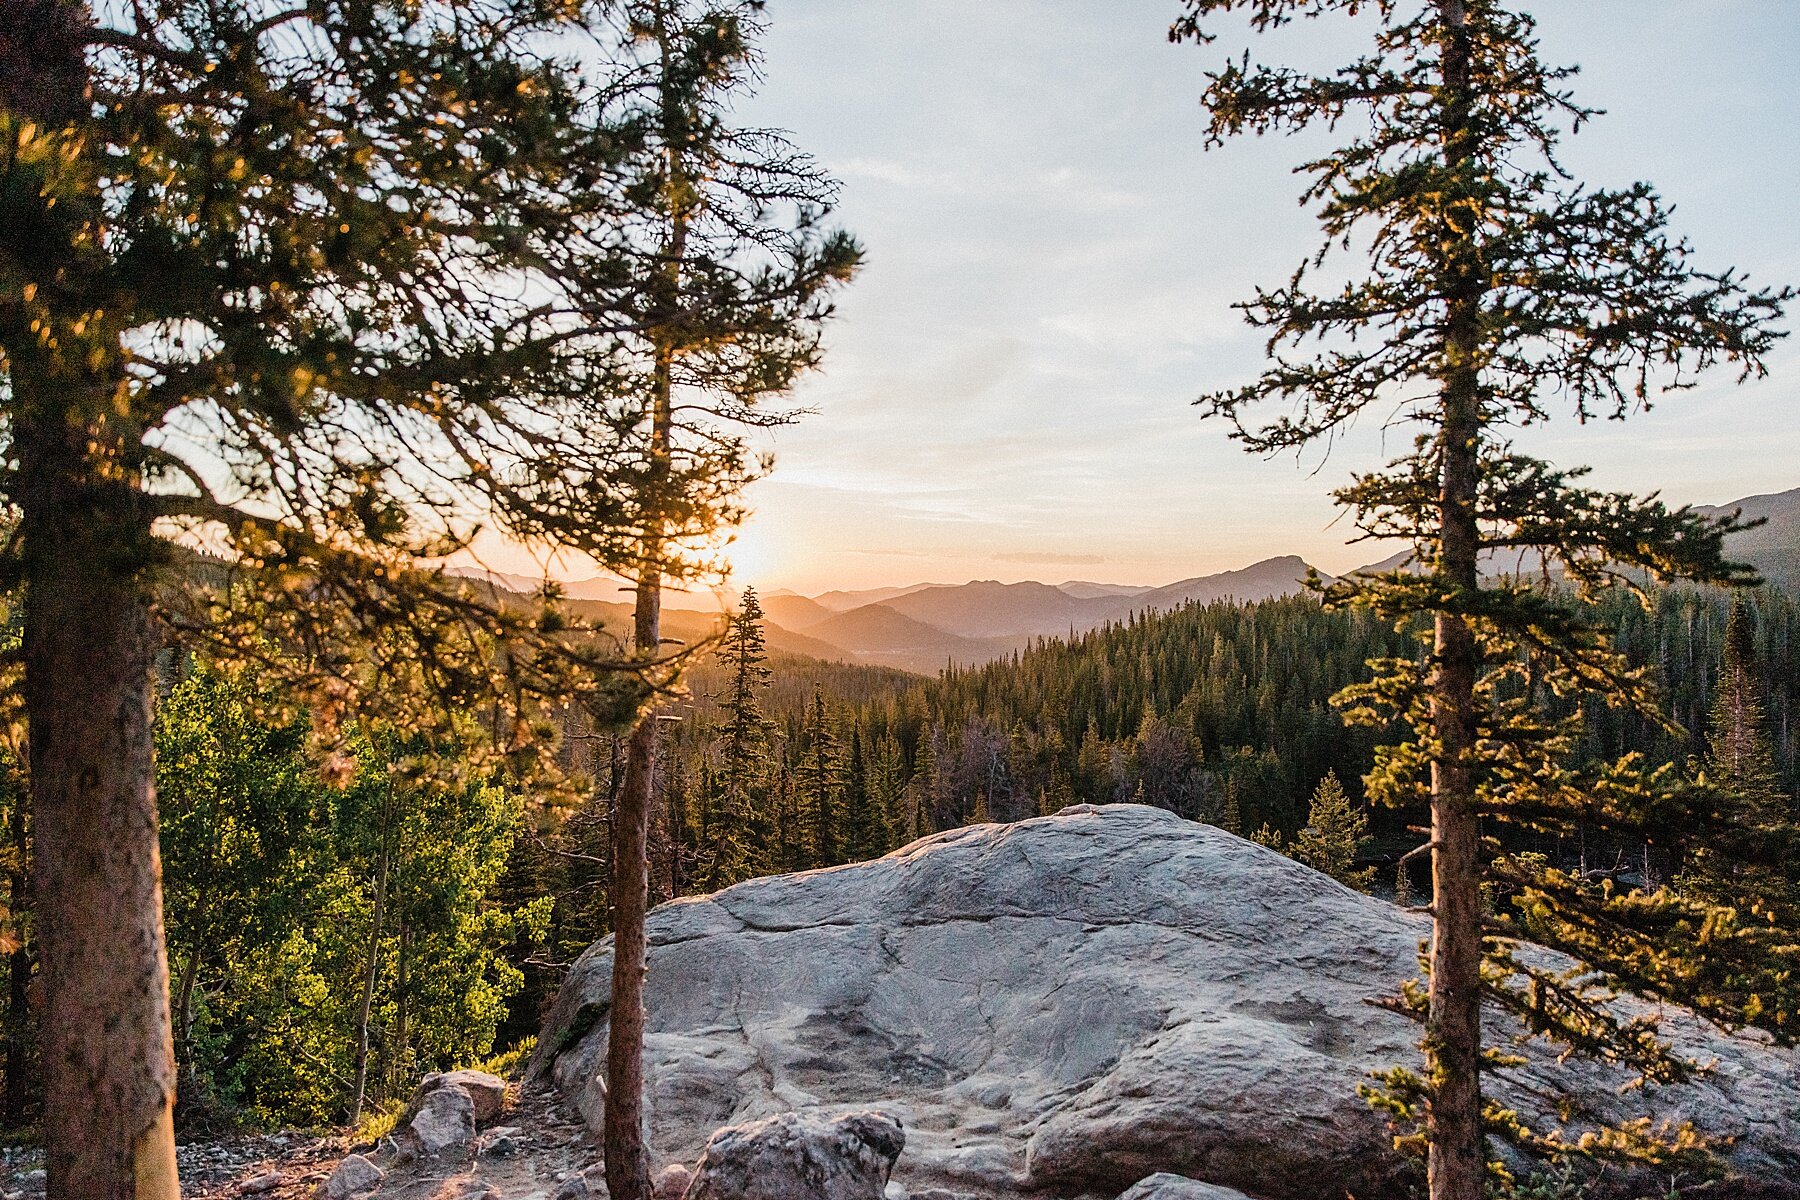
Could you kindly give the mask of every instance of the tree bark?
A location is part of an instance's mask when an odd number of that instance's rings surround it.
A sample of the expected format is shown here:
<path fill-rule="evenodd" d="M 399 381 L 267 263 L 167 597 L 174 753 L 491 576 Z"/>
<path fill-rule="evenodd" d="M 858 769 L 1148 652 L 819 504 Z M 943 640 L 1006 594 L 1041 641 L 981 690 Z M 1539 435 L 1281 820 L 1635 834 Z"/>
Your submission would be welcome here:
<path fill-rule="evenodd" d="M 646 923 L 648 892 L 647 846 L 649 802 L 656 761 L 656 720 L 647 713 L 632 731 L 628 747 L 625 781 L 612 820 L 613 965 L 604 1123 L 604 1163 L 609 1194 L 617 1200 L 651 1200 L 649 1159 L 644 1134 L 645 1116 L 642 1054 L 646 1017 L 643 995 L 647 953 Z M 660 627 L 660 592 L 653 569 L 640 576 L 635 616 L 635 636 L 638 646 L 656 646 Z"/>
<path fill-rule="evenodd" d="M 1470 760 L 1477 733 L 1475 692 L 1480 656 L 1471 622 L 1456 613 L 1439 612 L 1435 623 L 1431 718 L 1440 749 L 1432 762 L 1433 924 L 1424 1047 L 1431 1087 L 1427 1115 L 1429 1193 L 1432 1200 L 1480 1200 L 1486 1160 L 1480 1083 L 1482 938 L 1480 832 Z M 1480 541 L 1477 514 L 1481 412 L 1479 347 L 1482 286 L 1471 216 L 1447 215 L 1445 272 L 1446 332 L 1441 382 L 1441 457 L 1438 505 L 1438 571 L 1443 582 L 1465 596 L 1478 590 Z M 1452 171 L 1471 156 L 1469 117 L 1470 59 L 1463 0 L 1439 0 L 1446 35 L 1443 50 L 1445 159 Z"/>
<path fill-rule="evenodd" d="M 35 883 L 44 1006 L 41 1025 L 48 1188 L 51 1197 L 178 1199 L 172 1120 L 175 1074 L 163 929 L 151 731 L 152 634 L 143 574 L 150 533 L 137 508 L 126 465 L 108 459 L 104 435 L 56 412 L 20 418 L 14 432 L 20 464 L 27 606 L 25 629 L 25 696 L 30 735 Z"/>

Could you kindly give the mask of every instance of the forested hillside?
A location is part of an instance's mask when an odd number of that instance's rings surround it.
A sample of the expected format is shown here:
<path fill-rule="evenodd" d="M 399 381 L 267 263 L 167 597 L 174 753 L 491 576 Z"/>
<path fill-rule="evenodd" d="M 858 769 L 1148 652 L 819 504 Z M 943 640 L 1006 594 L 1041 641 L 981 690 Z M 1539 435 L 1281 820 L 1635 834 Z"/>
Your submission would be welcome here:
<path fill-rule="evenodd" d="M 1069 639 L 1045 639 L 1001 662 L 923 680 L 867 669 L 790 660 L 778 663 L 768 698 L 772 762 L 777 768 L 814 742 L 814 696 L 824 700 L 828 736 L 839 745 L 841 771 L 855 766 L 843 755 L 854 732 L 867 759 L 900 771 L 902 837 L 987 818 L 1008 821 L 1073 802 L 1139 799 L 1200 819 L 1218 821 L 1233 798 L 1248 830 L 1267 822 L 1290 832 L 1303 821 L 1307 796 L 1328 770 L 1353 783 L 1367 770 L 1377 731 L 1346 728 L 1327 701 L 1339 688 L 1366 677 L 1368 658 L 1411 651 L 1411 642 L 1366 613 L 1325 611 L 1311 598 L 1294 597 L 1241 606 L 1223 602 L 1138 618 Z M 1654 593 L 1649 611 L 1623 593 L 1608 598 L 1603 612 L 1633 663 L 1655 667 L 1666 684 L 1674 717 L 1696 740 L 1703 731 L 1722 648 L 1727 598 L 1716 592 L 1665 590 Z M 1800 635 L 1795 602 L 1785 592 L 1763 590 L 1753 600 L 1771 731 L 1786 786 L 1800 784 L 1790 717 L 1800 685 Z M 722 710 L 720 668 L 710 662 L 692 678 L 696 701 L 669 734 L 696 780 L 705 776 Z M 1588 713 L 1590 751 L 1617 754 L 1634 748 L 1660 761 L 1681 762 L 1700 742 L 1677 743 L 1645 723 L 1599 707 Z"/>
<path fill-rule="evenodd" d="M 400 744 L 365 745 L 347 775 L 311 748 L 301 717 L 276 718 L 278 696 L 191 659 L 166 664 L 157 728 L 167 907 L 185 1125 L 321 1123 L 404 1096 L 419 1071 L 474 1059 L 530 1036 L 565 964 L 608 928 L 609 812 L 624 769 L 624 738 L 567 722 L 564 753 L 590 788 L 561 803 L 459 773 L 455 763 Z M 738 620 L 727 643 L 694 666 L 685 696 L 662 709 L 664 750 L 651 848 L 653 894 L 662 900 L 762 874 L 867 858 L 934 831 L 983 820 L 1016 820 L 1082 801 L 1136 800 L 1249 833 L 1267 824 L 1289 838 L 1304 824 L 1314 787 L 1334 772 L 1357 804 L 1379 731 L 1344 727 L 1328 697 L 1367 675 L 1367 658 L 1410 651 L 1405 638 L 1364 613 L 1326 611 L 1310 598 L 1195 605 L 1060 640 L 1043 640 L 1003 661 L 930 678 L 765 649 L 757 622 Z M 1632 661 L 1657 667 L 1682 726 L 1704 731 L 1723 648 L 1727 600 L 1721 593 L 1658 591 L 1648 612 L 1621 594 L 1605 610 Z M 1800 692 L 1800 609 L 1785 592 L 1762 590 L 1751 601 L 1768 725 L 1784 790 L 1800 785 L 1800 746 L 1792 722 Z M 35 1113 L 28 947 L 0 962 L 7 984 L 5 1114 L 15 1126 Z M 1636 749 L 1677 764 L 1699 751 L 1602 707 L 1588 714 L 1594 753 Z M 1414 814 L 1374 812 L 1376 858 L 1391 861 Z M 0 794 L 17 861 L 26 832 L 15 789 Z M 734 762 L 730 739 L 735 726 L 748 739 Z M 746 669 L 749 706 L 732 694 Z"/>

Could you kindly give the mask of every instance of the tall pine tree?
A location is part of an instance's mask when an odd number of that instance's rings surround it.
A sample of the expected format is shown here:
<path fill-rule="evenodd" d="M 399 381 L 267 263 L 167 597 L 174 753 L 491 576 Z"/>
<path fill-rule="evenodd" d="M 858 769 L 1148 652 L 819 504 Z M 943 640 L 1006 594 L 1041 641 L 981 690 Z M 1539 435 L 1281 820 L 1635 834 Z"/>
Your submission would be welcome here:
<path fill-rule="evenodd" d="M 1564 400 L 1579 417 L 1622 417 L 1649 404 L 1654 388 L 1688 386 L 1694 372 L 1725 360 L 1757 373 L 1788 292 L 1749 292 L 1734 273 L 1702 273 L 1666 228 L 1664 205 L 1647 184 L 1614 191 L 1573 185 L 1553 157 L 1563 132 L 1590 117 L 1563 89 L 1570 72 L 1540 60 L 1531 17 L 1498 0 L 1190 0 L 1171 37 L 1210 40 L 1215 19 L 1237 10 L 1260 32 L 1306 17 L 1362 15 L 1375 37 L 1364 55 L 1328 74 L 1233 61 L 1209 77 L 1210 139 L 1326 127 L 1349 136 L 1302 167 L 1325 247 L 1283 283 L 1243 305 L 1248 321 L 1267 332 L 1272 365 L 1253 383 L 1203 400 L 1253 452 L 1298 451 L 1329 440 L 1366 412 L 1399 410 L 1415 431 L 1413 452 L 1337 493 L 1363 534 L 1412 544 L 1418 570 L 1347 579 L 1327 590 L 1331 603 L 1367 605 L 1396 622 L 1427 625 L 1422 656 L 1377 662 L 1378 679 L 1343 696 L 1350 719 L 1406 722 L 1410 737 L 1381 751 L 1368 790 L 1381 802 L 1430 806 L 1434 926 L 1422 1009 L 1426 1074 L 1393 1073 L 1388 1104 L 1421 1123 L 1432 1200 L 1476 1200 L 1488 1163 L 1481 1089 L 1483 991 L 1542 1030 L 1664 1073 L 1637 1028 L 1620 1028 L 1576 981 L 1529 972 L 1483 929 L 1484 817 L 1560 833 L 1579 819 L 1637 827 L 1667 789 L 1632 759 L 1581 772 L 1569 764 L 1580 716 L 1557 717 L 1547 698 L 1591 694 L 1650 713 L 1660 710 L 1649 680 L 1622 664 L 1606 634 L 1558 591 L 1492 578 L 1497 565 L 1541 562 L 1581 594 L 1633 579 L 1628 572 L 1714 581 L 1739 578 L 1720 553 L 1730 523 L 1579 485 L 1580 475 L 1518 453 L 1508 430 L 1549 419 L 1551 403 Z M 1560 918 L 1590 925 L 1610 900 L 1555 888 Z M 1327 262 L 1366 257 L 1367 272 L 1314 284 Z M 1524 890 L 1540 881 L 1526 861 L 1501 863 Z"/>
<path fill-rule="evenodd" d="M 157 638 L 169 634 L 293 679 L 327 734 L 355 709 L 421 727 L 481 707 L 499 751 L 529 749 L 546 696 L 631 707 L 615 651 L 538 605 L 503 604 L 444 575 L 441 564 L 482 526 L 556 546 L 631 541 L 635 523 L 584 498 L 626 472 L 609 412 L 610 335 L 635 326 L 613 242 L 621 140 L 583 68 L 542 48 L 585 31 L 582 6 L 491 0 L 477 7 L 332 0 L 282 6 L 153 0 L 125 5 L 32 0 L 0 5 L 0 390 L 5 439 L 4 502 L 20 518 L 0 570 L 30 596 L 23 651 L 29 724 L 49 1185 L 53 1195 L 176 1195 L 171 1113 L 174 1072 L 157 858 L 149 683 Z M 217 556 L 195 574 L 194 545 Z"/>
<path fill-rule="evenodd" d="M 879 857 L 888 851 L 892 842 L 886 814 L 871 785 L 869 765 L 865 752 L 860 724 L 853 724 L 845 768 L 843 798 L 843 845 L 845 861 L 863 861 Z"/>
<path fill-rule="evenodd" d="M 634 654 L 647 663 L 662 657 L 661 590 L 665 579 L 694 575 L 706 566 L 697 538 L 736 518 L 738 490 L 757 465 L 735 428 L 777 425 L 791 418 L 766 406 L 816 363 L 831 290 L 853 274 L 859 253 L 853 241 L 818 225 L 836 186 L 778 132 L 735 127 L 730 107 L 755 82 L 761 5 L 750 0 L 626 0 L 616 6 L 624 39 L 615 56 L 624 66 L 610 89 L 621 108 L 618 121 L 633 137 L 623 244 L 642 297 L 638 335 L 621 339 L 623 408 L 617 419 L 642 445 L 640 470 L 631 484 L 642 527 L 637 545 L 607 563 L 635 579 Z M 642 1134 L 642 1048 L 648 825 L 657 746 L 654 717 L 646 712 L 633 733 L 615 826 L 614 961 L 605 1134 L 607 1183 L 617 1200 L 650 1200 L 649 1161 Z M 602 507 L 612 503 L 612 488 L 594 497 Z"/>
<path fill-rule="evenodd" d="M 1726 624 L 1725 645 L 1709 720 L 1708 747 L 1702 764 L 1706 780 L 1717 791 L 1727 823 L 1745 837 L 1762 838 L 1787 835 L 1795 825 L 1796 809 L 1793 797 L 1782 787 L 1766 729 L 1762 684 L 1756 651 L 1754 619 L 1741 596 L 1734 601 Z M 1792 862 L 1748 862 L 1721 846 L 1702 843 L 1680 878 L 1680 888 L 1716 905 L 1740 909 L 1753 920 L 1783 919 L 1791 923 L 1800 907 L 1800 876 Z"/>
<path fill-rule="evenodd" d="M 718 655 L 730 673 L 723 725 L 718 736 L 717 796 L 705 834 L 710 865 L 703 878 L 705 886 L 715 889 L 748 878 L 764 866 L 761 811 L 770 759 L 769 721 L 762 708 L 761 693 L 768 688 L 772 673 L 768 667 L 762 607 L 753 587 L 747 589 L 726 633 Z"/>

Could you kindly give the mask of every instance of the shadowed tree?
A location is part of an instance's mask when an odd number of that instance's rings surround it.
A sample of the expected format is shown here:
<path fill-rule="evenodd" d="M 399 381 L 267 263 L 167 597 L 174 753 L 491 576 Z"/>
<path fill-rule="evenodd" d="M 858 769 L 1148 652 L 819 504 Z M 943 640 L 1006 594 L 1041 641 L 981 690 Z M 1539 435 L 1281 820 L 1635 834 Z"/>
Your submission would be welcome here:
<path fill-rule="evenodd" d="M 800 732 L 799 756 L 795 769 L 806 829 L 804 861 L 808 868 L 838 865 L 845 860 L 845 775 L 840 743 L 821 690 L 815 688 L 812 702 L 804 712 Z"/>
<path fill-rule="evenodd" d="M 616 419 L 617 334 L 640 325 L 641 290 L 618 256 L 619 165 L 631 143 L 606 124 L 604 100 L 577 67 L 545 52 L 579 28 L 580 8 L 519 0 L 206 4 L 172 0 L 105 6 L 102 21 L 72 0 L 0 3 L 0 413 L 4 428 L 3 498 L 19 519 L 4 547 L 5 582 L 25 584 L 24 693 L 30 731 L 49 1184 L 53 1195 L 176 1195 L 169 1106 L 174 1082 L 151 761 L 149 664 L 158 636 L 183 637 L 216 661 L 249 660 L 286 677 L 328 736 L 367 705 L 388 721 L 426 731 L 457 709 L 479 713 L 494 750 L 523 753 L 548 730 L 531 715 L 548 696 L 629 717 L 641 694 L 617 651 L 544 605 L 504 603 L 431 567 L 486 527 L 522 540 L 602 550 L 642 532 L 633 494 L 609 486 L 630 463 L 634 430 Z"/>
<path fill-rule="evenodd" d="M 758 790 L 770 760 L 769 723 L 760 699 L 772 676 L 767 660 L 762 608 L 753 588 L 747 588 L 722 642 L 718 657 L 731 674 L 727 692 L 722 698 L 724 716 L 717 742 L 719 758 L 717 805 L 704 835 L 713 859 L 703 882 L 712 890 L 749 877 L 762 867 L 759 848 L 754 844 Z"/>
<path fill-rule="evenodd" d="M 1377 661 L 1377 679 L 1340 697 L 1350 720 L 1407 722 L 1410 737 L 1379 752 L 1368 790 L 1378 802 L 1430 805 L 1433 888 L 1428 980 L 1420 1001 L 1427 1073 L 1391 1073 L 1386 1103 L 1402 1118 L 1421 1120 L 1432 1200 L 1472 1200 L 1481 1194 L 1486 1161 L 1481 1084 L 1483 991 L 1539 1029 L 1664 1078 L 1678 1071 L 1642 1024 L 1618 1021 L 1578 979 L 1527 971 L 1508 954 L 1504 927 L 1486 940 L 1480 886 L 1496 845 L 1483 839 L 1484 817 L 1555 835 L 1586 819 L 1591 827 L 1643 828 L 1672 783 L 1633 758 L 1578 771 L 1568 763 L 1580 726 L 1560 698 L 1598 693 L 1609 703 L 1660 713 L 1649 678 L 1626 667 L 1600 629 L 1560 591 L 1493 577 L 1497 569 L 1543 566 L 1580 595 L 1649 575 L 1723 582 L 1742 578 L 1721 556 L 1721 538 L 1734 524 L 1579 485 L 1580 471 L 1561 470 L 1515 451 L 1509 431 L 1546 420 L 1559 402 L 1581 418 L 1624 417 L 1719 361 L 1757 374 L 1788 292 L 1750 291 L 1733 272 L 1700 272 L 1666 228 L 1666 209 L 1649 185 L 1599 190 L 1570 181 L 1553 157 L 1559 138 L 1591 116 L 1564 89 L 1571 72 L 1540 60 L 1531 17 L 1495 0 L 1190 0 L 1171 37 L 1208 41 L 1222 17 L 1237 11 L 1260 33 L 1302 18 L 1355 17 L 1369 37 L 1365 54 L 1327 74 L 1234 61 L 1209 77 L 1210 139 L 1326 127 L 1343 135 L 1339 145 L 1300 167 L 1325 243 L 1288 281 L 1241 306 L 1251 324 L 1266 331 L 1271 365 L 1255 382 L 1202 400 L 1255 453 L 1298 452 L 1331 439 L 1370 411 L 1413 428 L 1413 452 L 1337 493 L 1366 536 L 1409 541 L 1419 570 L 1349 578 L 1326 590 L 1330 603 L 1368 605 L 1394 621 L 1428 628 L 1421 657 Z M 1564 922 L 1592 926 L 1613 898 L 1580 895 L 1517 858 L 1493 864 L 1526 894 L 1548 882 Z M 1548 1150 L 1554 1143 L 1495 1110 L 1496 1128 Z M 1594 1152 L 1654 1150 L 1602 1139 Z"/>
<path fill-rule="evenodd" d="M 1734 601 L 1726 625 L 1724 651 L 1710 715 L 1707 752 L 1701 765 L 1709 782 L 1719 790 L 1728 823 L 1750 837 L 1790 836 L 1797 815 L 1794 800 L 1782 787 L 1766 729 L 1760 673 L 1758 669 L 1754 618 L 1741 596 Z M 1712 903 L 1740 908 L 1755 920 L 1783 920 L 1791 926 L 1800 908 L 1800 884 L 1792 861 L 1775 864 L 1746 861 L 1725 847 L 1701 844 L 1677 886 Z"/>

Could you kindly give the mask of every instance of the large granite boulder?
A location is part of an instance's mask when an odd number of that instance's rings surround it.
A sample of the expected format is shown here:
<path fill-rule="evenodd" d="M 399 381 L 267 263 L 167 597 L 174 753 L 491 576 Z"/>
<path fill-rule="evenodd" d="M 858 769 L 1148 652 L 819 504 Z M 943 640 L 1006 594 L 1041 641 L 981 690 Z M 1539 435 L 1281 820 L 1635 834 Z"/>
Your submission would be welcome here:
<path fill-rule="evenodd" d="M 788 1112 L 719 1130 L 710 1137 L 685 1192 L 685 1200 L 882 1200 L 893 1166 L 906 1141 L 900 1121 L 882 1112 L 857 1112 L 840 1115 Z"/>
<path fill-rule="evenodd" d="M 877 1106 L 902 1117 L 908 1144 L 893 1177 L 912 1191 L 934 1186 L 986 1196 L 1112 1196 L 1161 1171 L 1280 1200 L 1389 1195 L 1402 1169 L 1383 1121 L 1355 1093 L 1372 1069 L 1418 1061 L 1415 1026 L 1370 1002 L 1413 973 L 1428 923 L 1247 841 L 1148 807 L 1081 805 L 1035 821 L 960 829 L 925 839 L 875 862 L 756 881 L 660 907 L 650 917 L 647 1048 L 652 1149 L 658 1161 L 694 1161 L 712 1130 L 790 1110 L 845 1112 Z M 1560 1064 L 1541 1046 L 1503 1099 L 1535 1115 L 1558 1095 L 1578 1094 L 1611 1115 L 1689 1121 L 1732 1145 L 1733 1168 L 1772 1181 L 1800 1176 L 1800 1077 L 1795 1056 L 1750 1039 L 1721 1036 L 1675 1010 L 1666 1031 L 1692 1057 L 1718 1065 L 1699 1083 L 1620 1095 L 1624 1075 L 1592 1064 Z M 611 944 L 601 941 L 579 959 L 549 1015 L 533 1067 L 593 1122 L 601 1112 Z"/>

